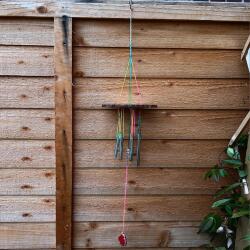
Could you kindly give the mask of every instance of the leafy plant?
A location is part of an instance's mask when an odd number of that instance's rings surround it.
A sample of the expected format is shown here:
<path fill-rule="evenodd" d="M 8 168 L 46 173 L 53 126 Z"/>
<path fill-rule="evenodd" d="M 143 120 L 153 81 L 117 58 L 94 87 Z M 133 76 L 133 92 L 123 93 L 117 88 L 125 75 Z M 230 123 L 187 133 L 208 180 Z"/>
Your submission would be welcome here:
<path fill-rule="evenodd" d="M 199 232 L 197 233 L 208 233 L 211 237 L 211 243 L 209 247 L 211 247 L 215 250 L 234 250 L 236 231 L 238 222 L 241 217 L 245 217 L 250 218 L 250 203 L 242 193 L 241 191 L 243 186 L 246 185 L 246 181 L 247 173 L 245 169 L 245 159 L 247 146 L 248 136 L 246 135 L 240 137 L 233 147 L 228 147 L 225 151 L 228 159 L 220 160 L 218 164 L 213 166 L 204 176 L 205 179 L 209 179 L 218 183 L 222 179 L 232 174 L 235 176 L 235 172 L 238 177 L 236 182 L 235 182 L 223 187 L 215 193 L 214 198 L 216 199 L 211 206 L 216 211 L 205 216 L 200 225 Z M 246 241 L 250 243 L 250 235 L 246 235 L 242 240 Z M 215 243 L 217 238 L 223 239 L 221 245 L 216 243 Z M 250 250 L 250 245 L 243 250 Z"/>

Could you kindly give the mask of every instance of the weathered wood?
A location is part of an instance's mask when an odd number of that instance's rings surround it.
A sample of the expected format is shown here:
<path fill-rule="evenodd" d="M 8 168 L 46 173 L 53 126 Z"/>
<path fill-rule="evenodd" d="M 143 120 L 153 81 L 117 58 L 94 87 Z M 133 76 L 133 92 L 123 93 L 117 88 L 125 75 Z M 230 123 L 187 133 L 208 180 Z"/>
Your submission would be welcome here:
<path fill-rule="evenodd" d="M 133 48 L 183 48 L 216 49 L 242 49 L 249 33 L 249 28 L 247 23 L 236 23 L 214 22 L 197 22 L 175 21 L 137 20 L 133 22 Z M 128 47 L 129 26 L 127 20 L 116 20 L 115 22 L 112 20 L 76 19 L 74 23 L 74 30 L 73 37 L 74 45 L 78 46 L 97 47 Z"/>
<path fill-rule="evenodd" d="M 225 148 L 228 142 L 227 140 L 147 140 L 143 140 L 141 154 L 142 154 L 141 167 L 170 167 L 182 168 L 189 167 L 206 168 L 211 166 L 217 162 L 219 153 Z M 2 140 L 0 144 L 0 158 L 2 159 L 0 163 L 0 168 L 55 168 L 55 148 L 54 141 L 30 140 L 26 141 L 12 140 Z M 101 168 L 124 167 L 124 161 L 119 161 L 115 160 L 113 155 L 114 141 L 110 140 L 77 140 L 75 143 L 74 156 L 76 168 Z M 178 162 L 175 158 L 178 151 Z"/>
<path fill-rule="evenodd" d="M 56 79 L 55 88 L 55 124 L 56 128 L 55 135 L 56 139 L 55 143 L 56 147 L 56 246 L 57 250 L 71 250 L 72 241 L 71 237 L 72 231 L 72 19 L 65 16 L 63 18 L 54 18 L 55 42 L 54 54 Z"/>
<path fill-rule="evenodd" d="M 128 197 L 127 206 L 126 221 L 157 221 L 161 222 L 166 221 L 199 221 L 208 213 L 212 211 L 210 206 L 213 201 L 213 196 L 175 196 L 163 197 L 137 196 L 135 197 Z M 74 199 L 74 221 L 122 221 L 123 196 L 117 197 L 84 197 L 76 196 Z"/>
<path fill-rule="evenodd" d="M 53 24 L 53 19 L 29 18 L 9 18 L 5 17 L 0 19 L 0 45 L 29 45 L 50 46 L 54 46 Z"/>
<path fill-rule="evenodd" d="M 134 49 L 134 61 L 136 72 L 138 77 L 159 78 L 248 78 L 248 73 L 245 63 L 240 60 L 240 51 L 236 50 L 196 50 L 174 49 Z M 124 77 L 124 72 L 125 72 L 128 59 L 128 49 L 118 48 L 82 48 L 78 47 L 73 50 L 76 56 L 74 62 L 74 72 L 75 76 L 94 77 Z"/>
<path fill-rule="evenodd" d="M 207 168 L 212 166 L 217 163 L 219 154 L 221 153 L 228 144 L 228 140 L 143 140 L 141 147 L 141 169 L 146 167 L 151 168 L 157 167 L 168 168 Z M 75 168 L 111 168 L 124 167 L 125 159 L 122 161 L 114 159 L 114 147 L 115 141 L 111 140 L 78 140 L 75 142 L 74 157 Z M 130 167 L 136 167 L 136 164 L 131 164 Z M 126 148 L 127 142 L 126 140 L 124 145 Z"/>
<path fill-rule="evenodd" d="M 9 222 L 48 222 L 55 222 L 55 196 L 31 197 L 26 197 L 20 196 L 16 197 L 6 196 L 0 196 L 0 205 L 1 209 L 0 218 L 0 223 Z"/>
<path fill-rule="evenodd" d="M 141 87 L 143 103 L 150 103 L 158 105 L 159 109 L 226 109 L 248 109 L 249 95 L 248 97 L 249 79 L 140 79 L 139 82 Z M 99 109 L 103 103 L 126 103 L 128 99 L 127 93 L 127 89 L 124 89 L 122 97 L 120 94 L 123 83 L 123 79 L 107 78 L 76 78 L 75 81 L 74 103 L 76 108 Z M 134 95 L 137 90 L 134 89 Z"/>
<path fill-rule="evenodd" d="M 157 104 L 159 109 L 197 109 L 248 109 L 248 79 L 184 79 L 139 79 L 143 94 L 143 102 Z M 54 82 L 53 78 L 33 77 L 0 77 L 0 108 L 54 108 Z M 80 109 L 99 109 L 103 103 L 111 102 L 118 102 L 122 103 L 127 101 L 127 90 L 120 98 L 120 93 L 123 80 L 111 78 L 75 78 L 74 107 Z"/>
<path fill-rule="evenodd" d="M 144 139 L 229 139 L 237 128 L 240 123 L 248 111 L 230 111 L 226 110 L 220 111 L 196 111 L 184 110 L 180 111 L 176 110 L 145 110 L 142 115 L 143 119 L 142 124 L 142 133 Z M 75 139 L 113 139 L 115 135 L 117 115 L 116 111 L 108 110 L 87 110 L 83 111 L 75 111 Z M 127 133 L 125 129 L 125 136 Z"/>
<path fill-rule="evenodd" d="M 135 66 L 139 77 L 168 78 L 247 78 L 248 75 L 245 64 L 240 59 L 240 51 L 234 50 L 193 50 L 171 49 L 134 49 Z M 44 47 L 24 47 L 0 46 L 0 75 L 29 76 L 53 76 L 53 63 L 52 48 Z M 75 48 L 74 52 L 77 56 L 75 59 L 75 76 L 105 77 L 123 77 L 123 73 L 127 64 L 128 57 L 128 53 L 127 49 L 101 48 Z M 88 60 L 83 59 L 88 58 Z"/>
<path fill-rule="evenodd" d="M 144 139 L 229 139 L 247 113 L 246 111 L 232 110 L 211 111 L 211 110 L 198 111 L 184 110 L 144 110 L 143 115 L 142 131 Z M 10 110 L 2 109 L 0 112 L 0 138 L 9 139 L 21 138 L 24 139 L 54 139 L 54 115 L 52 110 Z M 115 111 L 111 110 L 89 110 L 81 111 L 75 111 L 75 139 L 113 139 L 115 133 L 117 116 Z"/>
<path fill-rule="evenodd" d="M 70 1 L 42 0 L 33 0 L 31 4 L 30 1 L 22 1 L 18 0 L 8 1 L 5 0 L 0 2 L 0 16 L 22 16 L 45 17 L 54 17 L 54 16 L 66 14 L 72 17 L 91 18 L 129 18 L 129 8 L 128 4 L 119 4 L 115 1 L 116 4 L 108 3 L 105 4 L 97 2 L 92 4 L 86 3 L 78 4 L 80 3 L 70 3 Z M 244 6 L 239 6 L 220 4 L 211 4 L 207 6 L 196 4 L 189 5 L 181 4 L 176 5 L 172 4 L 166 4 L 161 1 L 158 5 L 151 2 L 147 3 L 143 1 L 137 1 L 133 6 L 134 13 L 133 16 L 136 19 L 156 19 L 179 20 L 199 20 L 222 21 L 232 21 L 249 22 L 249 15 L 250 11 L 248 7 Z"/>
<path fill-rule="evenodd" d="M 55 223 L 0 223 L 0 243 L 1 249 L 22 249 L 20 248 L 26 249 L 39 248 L 43 249 L 50 248 L 55 248 Z"/>
<path fill-rule="evenodd" d="M 54 108 L 54 79 L 50 77 L 9 77 L 3 76 L 5 77 L 0 77 L 0 108 Z"/>
<path fill-rule="evenodd" d="M 0 188 L 0 195 L 55 195 L 55 170 L 53 169 L 14 169 L 1 169 L 0 182 L 1 183 Z"/>
<path fill-rule="evenodd" d="M 27 76 L 54 76 L 53 67 L 53 49 L 46 47 L 27 47 L 5 46 L 0 46 L 0 75 Z"/>
<path fill-rule="evenodd" d="M 197 229 L 198 223 L 186 223 L 182 222 L 164 223 L 157 223 L 149 222 L 139 223 L 136 222 L 132 223 L 127 223 L 126 228 L 127 228 L 126 232 L 128 239 L 128 247 L 136 248 L 139 247 L 183 247 L 181 246 L 190 247 L 198 247 L 208 242 L 208 238 L 206 236 L 197 234 L 198 228 Z M 93 222 L 91 223 L 75 223 L 75 232 L 74 247 L 78 248 L 82 247 L 89 248 L 106 248 L 110 249 L 120 247 L 117 238 L 122 228 L 122 223 L 99 223 Z M 170 239 L 167 241 L 167 237 L 170 233 Z"/>
<path fill-rule="evenodd" d="M 0 168 L 8 168 L 12 169 L 17 168 L 55 168 L 55 145 L 54 141 L 50 141 L 48 140 L 44 141 L 38 140 L 40 141 L 31 140 L 25 141 L 27 140 L 2 140 L 0 144 L 0 157 L 1 161 L 0 164 Z"/>
<path fill-rule="evenodd" d="M 26 138 L 27 139 L 54 139 L 55 135 L 54 134 L 54 110 L 14 110 L 0 109 L 0 138 L 9 139 L 13 139 L 17 138 L 22 139 Z"/>
<path fill-rule="evenodd" d="M 128 185 L 128 195 L 155 195 L 160 194 L 164 195 L 169 194 L 175 195 L 180 194 L 214 194 L 220 187 L 228 184 L 234 178 L 228 178 L 223 180 L 219 183 L 215 183 L 210 181 L 204 181 L 203 175 L 207 172 L 203 169 L 178 169 L 156 168 L 152 169 L 138 168 L 129 170 Z M 85 170 L 76 170 L 74 177 L 74 193 L 78 195 L 123 195 L 124 179 L 125 174 L 124 169 L 87 169 Z"/>
<path fill-rule="evenodd" d="M 164 246 L 164 250 L 206 250 L 206 248 L 191 248 L 187 247 L 189 248 L 184 247 L 183 249 L 183 247 L 179 248 L 171 248 L 167 247 L 165 248 Z M 136 248 L 138 247 L 134 248 L 128 248 L 126 247 L 127 250 L 162 250 L 162 248 Z M 120 248 L 111 248 L 113 249 L 107 248 L 109 249 L 105 248 L 98 248 L 98 250 L 120 250 Z M 79 250 L 83 250 L 83 248 L 76 248 Z M 45 249 L 48 250 L 53 250 L 51 249 Z M 90 250 L 92 249 L 87 248 Z M 85 250 L 87 249 L 85 248 L 84 248 Z"/>

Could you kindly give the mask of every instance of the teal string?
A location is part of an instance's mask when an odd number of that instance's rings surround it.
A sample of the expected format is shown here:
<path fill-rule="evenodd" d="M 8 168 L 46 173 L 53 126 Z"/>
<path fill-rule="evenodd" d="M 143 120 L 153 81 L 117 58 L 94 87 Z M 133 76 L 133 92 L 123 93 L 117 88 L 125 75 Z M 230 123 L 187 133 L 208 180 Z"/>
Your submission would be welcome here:
<path fill-rule="evenodd" d="M 128 101 L 130 105 L 132 102 L 132 86 L 133 70 L 133 62 L 132 45 L 132 8 L 130 4 L 130 32 L 129 49 L 129 96 Z"/>

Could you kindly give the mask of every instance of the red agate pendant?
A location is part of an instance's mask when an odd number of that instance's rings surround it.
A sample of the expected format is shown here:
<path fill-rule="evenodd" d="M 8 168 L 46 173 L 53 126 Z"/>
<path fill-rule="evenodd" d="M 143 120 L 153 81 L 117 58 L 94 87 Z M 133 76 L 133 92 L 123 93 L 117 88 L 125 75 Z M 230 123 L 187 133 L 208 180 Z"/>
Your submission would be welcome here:
<path fill-rule="evenodd" d="M 119 236 L 118 239 L 121 246 L 126 246 L 127 244 L 127 239 L 125 233 L 122 232 Z"/>

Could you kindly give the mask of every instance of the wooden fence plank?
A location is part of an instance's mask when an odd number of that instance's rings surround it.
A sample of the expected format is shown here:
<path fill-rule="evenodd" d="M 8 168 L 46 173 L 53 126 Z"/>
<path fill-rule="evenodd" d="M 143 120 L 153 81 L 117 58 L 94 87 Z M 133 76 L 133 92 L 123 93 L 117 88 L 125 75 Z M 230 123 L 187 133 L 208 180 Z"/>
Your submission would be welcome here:
<path fill-rule="evenodd" d="M 99 2 L 89 4 L 89 2 L 80 4 L 78 3 L 71 3 L 68 1 L 40 0 L 33 0 L 31 4 L 30 1 L 22 1 L 18 0 L 14 1 L 8 1 L 4 0 L 0 2 L 0 16 L 22 16 L 45 17 L 61 16 L 65 13 L 71 17 L 90 18 L 129 18 L 129 8 L 127 3 L 117 4 L 117 1 L 111 3 L 104 1 L 105 4 Z M 133 15 L 134 19 L 156 19 L 179 20 L 199 20 L 222 21 L 229 21 L 248 22 L 250 10 L 245 6 L 234 6 L 222 4 L 203 6 L 199 4 L 185 5 L 166 4 L 162 1 L 158 1 L 158 4 L 150 3 L 145 3 L 145 1 L 136 1 L 133 7 L 134 11 Z"/>
<path fill-rule="evenodd" d="M 133 248 L 142 247 L 184 247 L 198 247 L 208 242 L 207 236 L 201 235 L 197 235 L 198 227 L 197 229 L 198 223 L 186 223 L 182 222 L 168 223 L 158 223 L 148 222 L 140 223 L 134 222 L 136 223 L 127 223 L 126 229 L 127 227 L 128 246 Z M 122 223 L 99 223 L 94 222 L 90 223 L 75 223 L 75 232 L 74 247 L 79 248 L 106 248 L 110 249 L 120 247 L 117 239 L 122 227 Z M 171 236 L 169 240 L 167 236 Z"/>
<path fill-rule="evenodd" d="M 0 46 L 0 75 L 27 76 L 54 76 L 53 67 L 53 49 L 46 47 L 27 47 L 5 46 Z"/>
<path fill-rule="evenodd" d="M 56 147 L 56 244 L 57 250 L 71 250 L 72 238 L 71 240 L 72 228 L 72 19 L 64 16 L 63 18 L 54 18 L 55 44 L 54 52 L 56 80 L 55 87 L 55 113 L 56 139 L 55 143 Z"/>
<path fill-rule="evenodd" d="M 228 140 L 143 140 L 141 147 L 141 167 L 147 167 L 154 168 L 152 167 L 173 168 L 207 168 L 212 166 L 218 162 L 219 155 L 228 144 Z M 75 168 L 111 168 L 124 167 L 125 159 L 122 161 L 114 159 L 114 147 L 115 141 L 111 140 L 77 140 L 75 143 L 74 156 Z M 130 167 L 136 167 L 136 164 L 131 164 Z M 125 148 L 127 144 L 125 140 Z"/>
<path fill-rule="evenodd" d="M 180 194 L 214 194 L 220 187 L 228 184 L 234 178 L 228 178 L 219 183 L 215 183 L 210 181 L 205 181 L 203 177 L 206 172 L 204 169 L 178 169 L 156 168 L 140 168 L 134 169 L 129 169 L 128 186 L 128 194 L 133 195 L 149 195 L 160 194 L 164 195 L 169 194 L 175 195 Z M 123 195 L 124 177 L 124 169 L 88 169 L 84 170 L 76 170 L 74 177 L 74 193 L 78 195 Z"/>
<path fill-rule="evenodd" d="M 1 169 L 0 182 L 1 182 L 0 189 L 0 195 L 55 195 L 55 170 L 51 169 L 28 169 L 24 170 L 14 169 Z"/>
<path fill-rule="evenodd" d="M 199 22 L 175 21 L 137 20 L 133 22 L 133 47 L 138 48 L 176 48 L 223 49 L 242 49 L 249 33 L 249 28 L 247 23 Z M 113 20 L 83 19 L 76 19 L 74 23 L 74 45 L 78 46 L 99 47 L 128 47 L 128 40 L 129 32 L 128 21 L 124 20 L 118 20 L 114 22 Z"/>
<path fill-rule="evenodd" d="M 41 77 L 8 77 L 0 77 L 0 108 L 54 108 L 54 78 L 46 77 L 47 78 Z"/>
<path fill-rule="evenodd" d="M 187 247 L 189 248 L 184 247 L 183 249 L 183 247 L 179 248 L 171 248 L 167 247 L 165 248 L 164 246 L 164 250 L 205 250 L 208 248 L 191 248 Z M 162 248 L 136 248 L 138 247 L 134 248 L 128 248 L 126 247 L 127 250 L 162 250 Z M 120 250 L 120 248 L 98 248 L 98 250 Z M 94 250 L 90 248 L 85 249 L 87 248 L 82 249 L 84 248 L 76 248 L 79 250 Z M 53 250 L 51 249 L 45 249 L 48 250 Z"/>
<path fill-rule="evenodd" d="M 30 140 L 2 140 L 0 144 L 0 157 L 1 161 L 0 164 L 0 168 L 8 168 L 12 169 L 17 168 L 55 168 L 55 145 L 54 141 L 50 141 L 48 140 L 44 141 L 38 140 L 40 141 Z"/>
<path fill-rule="evenodd" d="M 1 249 L 18 249 L 23 248 L 25 249 L 40 248 L 44 249 L 49 248 L 55 248 L 55 223 L 0 223 L 0 243 Z"/>
<path fill-rule="evenodd" d="M 55 197 L 53 196 L 36 197 L 36 196 L 31 197 L 27 197 L 19 196 L 18 197 L 0 196 L 0 205 L 1 209 L 0 218 L 0 223 L 9 222 L 55 222 Z"/>
<path fill-rule="evenodd" d="M 247 79 L 222 79 L 218 80 L 214 79 L 141 79 L 140 83 L 143 94 L 143 102 L 157 104 L 160 109 L 228 109 L 247 109 L 248 105 L 248 100 L 247 91 L 249 85 Z M 38 77 L 0 77 L 0 108 L 54 108 L 54 79 L 49 77 L 48 78 Z M 126 89 L 121 99 L 120 92 L 123 80 L 111 78 L 76 78 L 75 81 L 74 107 L 78 109 L 99 109 L 103 103 L 120 101 L 119 102 L 127 101 Z"/>
<path fill-rule="evenodd" d="M 195 50 L 165 49 L 135 49 L 134 55 L 137 72 L 139 77 L 167 78 L 247 78 L 248 74 L 246 68 L 245 63 L 240 60 L 240 51 L 222 50 Z M 53 76 L 53 63 L 52 48 L 42 47 L 24 47 L 0 46 L 0 59 L 2 63 L 0 69 L 0 75 L 29 76 Z M 75 76 L 98 77 L 122 77 L 127 63 L 128 55 L 127 49 L 107 48 L 75 48 L 74 52 L 77 56 L 75 60 Z M 88 58 L 87 62 L 84 58 Z"/>
<path fill-rule="evenodd" d="M 211 212 L 211 205 L 214 199 L 210 196 L 177 196 L 161 197 L 139 196 L 134 197 L 128 197 L 127 213 L 126 214 L 126 221 L 157 221 L 161 222 L 166 221 L 200 221 L 207 213 Z M 74 220 L 79 222 L 80 221 L 122 221 L 123 196 L 117 197 L 86 197 L 76 196 L 74 199 Z"/>
<path fill-rule="evenodd" d="M 53 19 L 29 18 L 0 18 L 0 45 L 27 45 L 54 46 L 53 23 Z"/>
<path fill-rule="evenodd" d="M 247 109 L 249 100 L 248 93 L 249 83 L 249 79 L 167 79 L 141 79 L 139 81 L 142 93 L 142 99 L 144 103 L 157 104 L 159 109 L 241 109 Z M 75 78 L 75 84 L 76 82 L 74 97 L 75 108 L 99 109 L 103 103 L 127 103 L 128 101 L 127 89 L 125 88 L 122 97 L 120 94 L 123 83 L 123 79 L 107 78 Z M 134 94 L 136 93 L 136 89 L 133 90 Z"/>
<path fill-rule="evenodd" d="M 134 49 L 134 62 L 137 74 L 138 77 L 167 78 L 248 78 L 248 72 L 245 63 L 241 61 L 240 56 L 241 51 L 229 50 L 195 50 L 173 49 Z M 124 72 L 125 72 L 128 59 L 128 49 L 118 48 L 82 48 L 78 47 L 74 49 L 75 58 L 74 63 L 74 72 L 75 76 L 94 77 L 124 77 Z M 88 57 L 88 61 L 84 59 Z"/>
<path fill-rule="evenodd" d="M 228 142 L 227 140 L 143 140 L 141 154 L 142 154 L 141 167 L 150 167 L 193 168 L 206 168 L 211 166 L 217 162 L 219 153 L 225 148 Z M 2 140 L 0 144 L 0 158 L 2 159 L 0 163 L 0 168 L 55 168 L 55 148 L 54 141 L 30 140 L 23 141 L 15 140 Z M 111 168 L 124 167 L 124 161 L 115 160 L 113 155 L 114 141 L 110 140 L 77 140 L 75 143 L 74 155 L 75 161 L 75 168 Z M 176 152 L 178 152 L 178 162 L 176 159 Z M 133 164 L 129 167 L 135 167 Z"/>
<path fill-rule="evenodd" d="M 54 139 L 55 135 L 54 134 L 54 110 L 12 110 L 2 109 L 0 112 L 0 138 L 9 139 L 17 138 L 21 139 Z"/>
<path fill-rule="evenodd" d="M 142 133 L 144 139 L 229 139 L 237 128 L 242 120 L 248 111 L 235 111 L 231 110 L 215 111 L 196 111 L 184 110 L 180 111 L 176 110 L 146 110 L 142 115 L 143 118 L 142 123 Z M 114 139 L 117 117 L 116 111 L 108 110 L 104 111 L 98 110 L 87 110 L 83 111 L 75 111 L 75 139 Z"/>
<path fill-rule="evenodd" d="M 248 111 L 230 110 L 213 111 L 209 110 L 200 111 L 194 110 L 148 110 L 143 113 L 142 131 L 144 139 L 229 139 Z M 52 110 L 10 110 L 2 109 L 0 112 L 0 138 L 9 139 L 54 139 L 54 114 Z M 116 127 L 116 112 L 111 110 L 89 110 L 79 111 L 75 111 L 75 139 L 113 139 Z"/>

